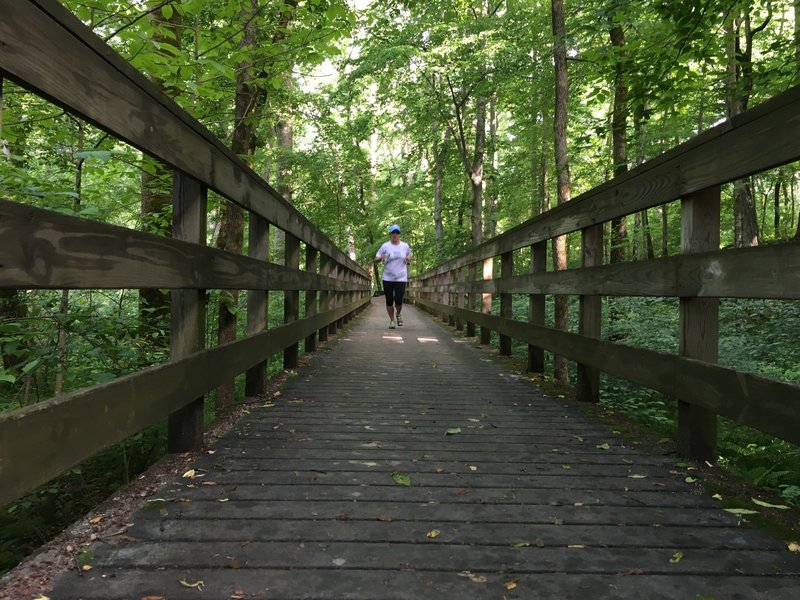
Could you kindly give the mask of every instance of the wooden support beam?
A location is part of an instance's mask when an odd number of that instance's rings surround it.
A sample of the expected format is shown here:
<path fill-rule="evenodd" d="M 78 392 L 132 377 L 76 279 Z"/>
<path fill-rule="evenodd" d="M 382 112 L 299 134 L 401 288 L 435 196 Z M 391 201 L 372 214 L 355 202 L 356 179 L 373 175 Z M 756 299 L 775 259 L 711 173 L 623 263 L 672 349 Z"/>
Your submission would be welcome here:
<path fill-rule="evenodd" d="M 596 295 L 581 295 L 579 301 L 579 333 L 585 336 L 593 338 L 599 338 L 601 333 L 601 297 Z M 582 268 L 602 265 L 603 257 L 603 225 L 595 225 L 582 230 Z M 600 396 L 600 373 L 598 369 L 582 363 L 577 363 L 577 378 L 576 395 L 579 400 L 589 402 L 599 402 Z"/>
<path fill-rule="evenodd" d="M 295 270 L 299 269 L 300 259 L 300 243 L 297 237 L 287 232 L 285 235 L 285 266 Z M 289 324 L 299 319 L 299 290 L 288 290 L 284 292 L 284 323 Z M 299 344 L 295 343 L 284 350 L 283 365 L 285 369 L 297 368 L 298 358 Z"/>
<path fill-rule="evenodd" d="M 247 291 L 247 321 L 246 332 L 249 337 L 266 330 L 268 325 L 268 291 L 261 289 L 252 289 Z M 264 218 L 254 214 L 249 214 L 248 256 L 265 262 L 269 262 L 269 223 Z M 267 378 L 267 361 L 265 360 L 246 371 L 245 388 L 245 394 L 249 396 L 257 396 L 265 393 Z"/>
<path fill-rule="evenodd" d="M 483 259 L 482 269 L 483 279 L 486 280 L 491 280 L 493 277 L 494 257 Z M 492 293 L 483 293 L 481 296 L 481 312 L 484 314 L 490 315 L 492 311 Z M 491 330 L 483 324 L 480 329 L 480 343 L 486 345 L 490 344 L 491 340 Z"/>
<path fill-rule="evenodd" d="M 500 256 L 501 266 L 501 277 L 505 279 L 513 277 L 513 252 L 505 252 Z M 513 318 L 512 303 L 512 295 L 509 293 L 504 293 L 500 295 L 500 316 L 509 319 Z M 500 334 L 500 354 L 506 356 L 511 356 L 512 352 L 512 340 L 511 336 Z"/>
<path fill-rule="evenodd" d="M 170 361 L 176 361 L 203 349 L 205 345 L 205 290 L 174 289 L 171 294 Z M 173 238 L 201 245 L 206 245 L 207 201 L 207 188 L 188 175 L 175 171 L 173 175 Z M 170 453 L 182 452 L 203 447 L 203 425 L 204 397 L 200 396 L 169 415 L 167 448 Z"/>
<path fill-rule="evenodd" d="M 541 241 L 530 246 L 531 252 L 531 273 L 534 278 L 546 272 L 547 250 L 547 241 Z M 545 318 L 545 298 L 544 294 L 539 293 L 537 294 L 529 294 L 528 323 L 538 326 L 544 326 Z M 529 372 L 544 373 L 544 348 L 529 344 L 528 351 L 527 369 Z"/>
<path fill-rule="evenodd" d="M 715 298 L 681 298 L 679 326 L 680 331 L 679 354 L 685 357 L 701 360 L 707 363 L 716 363 L 718 359 L 718 322 L 719 300 Z M 720 249 L 720 186 L 715 186 L 690 195 L 681 201 L 681 253 L 686 254 Z M 686 402 L 678 397 L 678 452 L 689 458 L 714 462 L 716 458 L 717 430 L 717 414 L 711 410 Z"/>
<path fill-rule="evenodd" d="M 330 277 L 334 262 L 327 254 L 321 253 L 320 256 L 320 276 Z M 320 292 L 320 304 L 319 309 L 322 314 L 330 310 L 333 292 L 327 291 Z M 327 325 L 318 331 L 318 338 L 320 342 L 328 341 L 329 326 Z"/>
<path fill-rule="evenodd" d="M 476 309 L 477 294 L 473 292 L 469 292 L 467 295 L 467 309 L 471 312 Z M 474 321 L 468 319 L 466 322 L 466 335 L 469 337 L 476 337 L 476 325 Z M 477 280 L 477 263 L 473 262 L 468 264 L 468 280 L 473 281 Z"/>
<path fill-rule="evenodd" d="M 305 269 L 307 273 L 317 274 L 319 258 L 319 252 L 313 246 L 306 245 L 306 262 Z M 306 318 L 317 314 L 317 309 L 318 293 L 312 289 L 305 292 L 305 305 L 304 314 Z M 314 332 L 305 339 L 304 352 L 312 352 L 316 350 L 317 334 Z"/>

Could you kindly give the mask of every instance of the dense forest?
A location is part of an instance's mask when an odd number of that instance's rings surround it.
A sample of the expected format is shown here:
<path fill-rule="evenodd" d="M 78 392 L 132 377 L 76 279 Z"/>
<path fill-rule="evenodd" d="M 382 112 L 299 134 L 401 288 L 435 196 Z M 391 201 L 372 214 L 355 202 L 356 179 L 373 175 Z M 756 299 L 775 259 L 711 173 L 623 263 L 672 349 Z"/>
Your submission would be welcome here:
<path fill-rule="evenodd" d="M 800 0 L 381 0 L 137 0 L 63 0 L 63 5 L 212 132 L 367 270 L 391 223 L 400 224 L 419 273 L 620 174 L 800 83 Z M 0 411 L 13 410 L 169 359 L 168 290 L 0 290 Z M 0 73 L 0 198 L 170 236 L 172 170 L 2 77 Z M 91 486 L 98 500 L 163 453 L 164 432 L 155 428 L 97 458 L 98 466 L 79 469 L 7 508 L 0 517 L 0 573 L 20 558 L 19 536 L 32 548 L 50 535 L 67 496 L 60 491 Z M 797 301 L 723 301 L 720 314 L 720 363 L 800 382 L 800 344 L 794 334 L 800 315 Z M 800 169 L 794 163 L 726 186 L 723 191 L 722 247 L 754 246 L 800 237 Z M 800 452 L 796 446 L 723 422 L 720 443 L 720 464 L 779 495 L 788 504 L 800 504 Z M 674 203 L 611 222 L 605 233 L 606 263 L 676 255 L 680 244 L 679 208 Z M 604 310 L 603 336 L 628 344 L 674 352 L 677 342 L 676 299 L 614 299 L 614 311 Z M 624 382 L 605 379 L 602 396 L 609 407 L 627 411 L 665 435 L 674 434 L 674 401 Z M 243 209 L 210 194 L 208 245 L 234 252 L 247 252 Z M 207 346 L 243 335 L 245 294 L 213 291 L 208 306 Z M 553 269 L 580 265 L 579 245 L 568 237 L 553 253 Z M 218 390 L 209 401 L 208 415 L 242 395 L 242 386 Z M 90 472 L 124 472 L 101 484 L 87 484 Z M 282 238 L 273 236 L 272 256 L 281 261 Z M 574 329 L 575 306 L 562 311 Z"/>

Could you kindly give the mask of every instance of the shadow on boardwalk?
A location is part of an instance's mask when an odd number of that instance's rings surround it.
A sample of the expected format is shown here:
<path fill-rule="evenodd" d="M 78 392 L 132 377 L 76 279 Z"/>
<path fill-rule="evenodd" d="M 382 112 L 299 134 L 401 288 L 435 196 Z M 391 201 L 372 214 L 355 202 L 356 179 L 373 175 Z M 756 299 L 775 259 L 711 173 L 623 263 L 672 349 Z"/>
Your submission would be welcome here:
<path fill-rule="evenodd" d="M 508 372 L 410 306 L 404 310 L 405 326 L 392 331 L 378 299 L 349 331 L 317 354 L 275 397 L 259 405 L 194 466 L 195 478 L 178 478 L 134 518 L 135 525 L 115 544 L 98 544 L 93 551 L 92 570 L 81 576 L 73 572 L 58 578 L 52 599 L 231 598 L 387 599 L 392 598 L 770 598 L 797 598 L 800 587 L 800 557 L 787 552 L 783 543 L 737 525 L 737 517 L 720 510 L 694 487 L 669 474 L 669 463 L 626 446 L 603 427 L 586 422 L 572 406 L 537 393 L 526 380 Z"/>

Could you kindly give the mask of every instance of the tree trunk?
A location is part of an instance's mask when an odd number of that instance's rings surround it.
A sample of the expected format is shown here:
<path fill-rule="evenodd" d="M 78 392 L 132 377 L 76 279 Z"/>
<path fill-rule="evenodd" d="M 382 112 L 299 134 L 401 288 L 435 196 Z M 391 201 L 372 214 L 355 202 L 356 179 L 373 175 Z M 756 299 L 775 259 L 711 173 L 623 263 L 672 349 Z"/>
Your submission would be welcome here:
<path fill-rule="evenodd" d="M 436 252 L 437 262 L 442 262 L 444 254 L 444 235 L 442 215 L 442 205 L 445 163 L 448 141 L 449 143 L 449 131 L 445 130 L 443 141 L 440 142 L 439 137 L 438 125 L 436 124 L 433 137 L 434 171 L 434 223 L 436 239 Z"/>
<path fill-rule="evenodd" d="M 251 162 L 255 147 L 255 130 L 259 116 L 259 110 L 263 100 L 263 94 L 254 82 L 254 75 L 250 56 L 237 65 L 236 92 L 234 107 L 234 125 L 232 139 L 232 149 L 235 154 L 246 161 Z M 242 254 L 244 239 L 244 215 L 241 207 L 229 201 L 225 201 L 222 210 L 220 231 L 216 247 L 237 254 Z M 217 339 L 220 345 L 236 340 L 239 290 L 226 290 L 220 292 Z M 247 55 L 257 47 L 257 24 L 254 17 L 259 12 L 258 0 L 250 0 L 249 5 L 241 10 L 241 22 L 245 24 L 239 47 Z M 216 399 L 217 408 L 223 408 L 231 404 L 235 397 L 234 381 L 230 380 L 217 388 Z"/>
<path fill-rule="evenodd" d="M 471 225 L 472 243 L 476 246 L 483 242 L 482 219 L 482 210 L 484 158 L 486 130 L 486 99 L 483 95 L 476 98 L 476 120 L 475 143 L 472 163 L 469 173 L 472 194 Z"/>
<path fill-rule="evenodd" d="M 624 53 L 620 50 L 625 44 L 624 32 L 621 25 L 613 24 L 610 30 L 610 38 L 612 46 L 618 57 L 615 64 L 615 86 L 614 101 L 612 113 L 612 151 L 613 173 L 617 177 L 627 172 L 627 99 L 628 91 L 625 76 Z M 626 216 L 611 219 L 611 239 L 610 260 L 611 264 L 625 262 L 627 239 L 627 227 Z"/>
<path fill-rule="evenodd" d="M 165 214 L 172 205 L 171 183 L 172 179 L 172 170 L 159 162 L 143 156 L 142 160 L 145 166 L 142 170 L 140 184 L 140 206 L 142 227 L 142 231 L 171 238 L 171 225 Z M 154 10 L 147 15 L 154 28 L 152 43 L 157 47 L 161 44 L 167 44 L 181 49 L 182 11 L 174 9 L 170 18 L 166 20 L 161 10 Z M 168 319 L 170 312 L 170 295 L 156 288 L 142 288 L 139 292 L 142 323 L 151 323 L 154 318 Z M 149 73 L 147 77 L 169 97 L 174 97 L 180 92 L 176 88 L 169 86 L 154 73 Z M 168 60 L 174 58 L 171 54 L 155 49 Z M 147 3 L 148 7 L 163 3 L 152 0 Z M 144 333 L 149 336 L 151 328 L 145 326 Z"/>
<path fill-rule="evenodd" d="M 555 40 L 554 49 L 554 62 L 556 89 L 555 94 L 554 142 L 557 177 L 557 197 L 559 206 L 571 199 L 570 175 L 567 148 L 568 96 L 567 54 L 566 49 L 563 0 L 552 0 L 552 32 Z M 562 235 L 553 239 L 553 270 L 567 270 L 566 242 L 566 236 Z M 564 295 L 555 295 L 555 327 L 565 332 L 568 328 L 568 298 Z M 554 355 L 554 376 L 560 383 L 568 383 L 568 365 L 565 357 Z"/>
<path fill-rule="evenodd" d="M 752 42 L 755 34 L 763 28 L 768 20 L 758 29 L 751 28 L 749 11 L 743 15 L 734 12 L 733 16 L 726 21 L 725 26 L 727 41 L 726 46 L 728 75 L 726 81 L 726 106 L 729 120 L 746 111 L 752 89 Z M 749 179 L 740 179 L 733 182 L 734 204 L 734 243 L 736 247 L 757 246 L 759 243 L 757 217 L 752 185 Z M 741 30 L 744 26 L 744 49 L 741 43 Z"/>
<path fill-rule="evenodd" d="M 494 238 L 497 234 L 497 203 L 498 199 L 497 178 L 498 161 L 497 142 L 498 115 L 497 108 L 497 97 L 496 92 L 492 94 L 490 102 L 489 135 L 489 150 L 491 158 L 489 173 L 487 179 L 486 213 L 485 238 Z"/>

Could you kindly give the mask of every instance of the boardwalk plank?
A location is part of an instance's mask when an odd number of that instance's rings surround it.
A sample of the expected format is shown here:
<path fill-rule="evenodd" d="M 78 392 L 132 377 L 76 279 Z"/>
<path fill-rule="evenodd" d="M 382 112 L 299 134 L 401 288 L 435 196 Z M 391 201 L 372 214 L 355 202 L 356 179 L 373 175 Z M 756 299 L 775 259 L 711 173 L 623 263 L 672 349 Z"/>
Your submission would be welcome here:
<path fill-rule="evenodd" d="M 783 543 L 744 526 L 691 483 L 672 457 L 649 455 L 596 423 L 588 423 L 571 403 L 538 394 L 526 379 L 504 371 L 482 353 L 408 307 L 404 328 L 388 331 L 377 303 L 355 326 L 326 347 L 276 394 L 252 405 L 250 412 L 210 453 L 197 457 L 194 478 L 177 477 L 148 502 L 127 532 L 94 547 L 93 569 L 81 577 L 72 572 L 58 580 L 54 599 L 197 598 L 201 592 L 181 584 L 203 581 L 205 598 L 407 599 L 461 596 L 467 598 L 696 598 L 698 593 L 715 598 L 795 598 L 800 579 L 800 557 L 788 552 Z M 412 486 L 397 485 L 392 475 L 408 474 Z M 457 427 L 461 432 L 445 436 L 447 429 Z"/>

